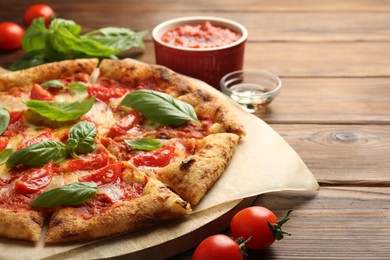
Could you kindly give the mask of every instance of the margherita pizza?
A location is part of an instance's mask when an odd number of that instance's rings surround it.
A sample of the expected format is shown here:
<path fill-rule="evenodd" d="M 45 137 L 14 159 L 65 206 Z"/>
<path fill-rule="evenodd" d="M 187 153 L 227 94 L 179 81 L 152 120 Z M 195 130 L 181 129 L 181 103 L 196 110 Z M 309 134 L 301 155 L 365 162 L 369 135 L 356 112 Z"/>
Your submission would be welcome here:
<path fill-rule="evenodd" d="M 131 60 L 103 60 L 98 67 L 98 59 L 80 59 L 47 64 L 16 72 L 7 73 L 0 76 L 0 237 L 36 241 L 40 240 L 45 219 L 49 219 L 48 229 L 45 239 L 46 243 L 53 243 L 89 240 L 121 234 L 186 215 L 196 206 L 225 170 L 241 137 L 245 135 L 244 129 L 235 116 L 220 100 L 184 77 L 164 67 L 144 64 Z"/>

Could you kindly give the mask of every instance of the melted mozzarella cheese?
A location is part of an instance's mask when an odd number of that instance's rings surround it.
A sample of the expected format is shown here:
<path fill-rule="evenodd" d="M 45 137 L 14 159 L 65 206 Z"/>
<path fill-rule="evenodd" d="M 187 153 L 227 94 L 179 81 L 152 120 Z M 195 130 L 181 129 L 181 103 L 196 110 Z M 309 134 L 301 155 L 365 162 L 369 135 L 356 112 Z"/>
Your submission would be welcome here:
<path fill-rule="evenodd" d="M 109 197 L 110 197 L 113 202 L 119 201 L 124 195 L 124 192 L 119 187 L 115 185 L 109 184 L 110 185 L 106 185 L 99 187 L 99 191 L 100 193 L 104 193 Z"/>
<path fill-rule="evenodd" d="M 27 95 L 23 93 L 21 97 L 14 97 L 10 95 L 2 94 L 0 94 L 0 106 L 4 107 L 5 108 L 9 111 L 21 111 L 27 109 L 27 108 L 22 101 L 23 100 L 27 100 L 29 99 Z"/>
<path fill-rule="evenodd" d="M 88 93 L 86 92 L 84 93 L 71 94 L 69 93 L 61 93 L 55 96 L 55 101 L 58 102 L 73 102 L 83 100 L 87 98 L 88 97 Z"/>
<path fill-rule="evenodd" d="M 105 102 L 96 101 L 92 107 L 82 118 L 86 119 L 87 118 L 97 124 L 97 126 L 99 134 L 106 134 L 109 130 L 110 127 L 116 123 L 113 112 L 112 111 L 107 104 L 103 103 Z"/>

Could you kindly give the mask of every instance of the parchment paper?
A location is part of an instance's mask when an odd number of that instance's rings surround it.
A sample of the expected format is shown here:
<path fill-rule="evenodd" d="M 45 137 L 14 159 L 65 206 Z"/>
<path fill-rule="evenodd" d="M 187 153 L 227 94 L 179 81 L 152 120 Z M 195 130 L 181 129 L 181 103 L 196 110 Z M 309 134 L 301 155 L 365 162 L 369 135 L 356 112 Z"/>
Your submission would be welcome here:
<path fill-rule="evenodd" d="M 219 97 L 234 110 L 245 127 L 247 134 L 240 142 L 231 162 L 226 171 L 193 212 L 198 212 L 169 224 L 152 227 L 145 230 L 118 237 L 105 239 L 91 243 L 45 246 L 42 241 L 36 244 L 27 242 L 5 239 L 0 239 L 0 259 L 36 259 L 48 257 L 65 258 L 62 252 L 72 252 L 70 259 L 77 259 L 98 258 L 116 256 L 135 252 L 181 236 L 202 225 L 205 221 L 209 221 L 201 211 L 207 212 L 212 207 L 227 202 L 227 207 L 236 205 L 237 200 L 273 191 L 291 190 L 300 191 L 316 191 L 319 187 L 317 182 L 297 153 L 269 126 L 257 117 L 247 113 L 225 95 L 203 83 L 197 80 L 191 79 Z"/>

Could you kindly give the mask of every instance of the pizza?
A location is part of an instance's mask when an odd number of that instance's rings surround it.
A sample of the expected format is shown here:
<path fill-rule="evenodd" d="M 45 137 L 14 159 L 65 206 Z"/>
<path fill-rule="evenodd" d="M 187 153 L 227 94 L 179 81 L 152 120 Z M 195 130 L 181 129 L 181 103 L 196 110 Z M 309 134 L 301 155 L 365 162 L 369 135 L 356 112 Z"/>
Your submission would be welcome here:
<path fill-rule="evenodd" d="M 46 243 L 59 243 L 92 240 L 122 234 L 185 216 L 190 213 L 214 185 L 227 167 L 241 138 L 245 135 L 245 130 L 229 107 L 205 88 L 165 67 L 141 63 L 134 60 L 104 60 L 100 62 L 96 59 L 78 59 L 46 64 L 20 71 L 6 73 L 0 76 L 0 237 L 33 241 L 39 241 L 43 236 Z M 47 223 L 47 234 L 42 234 L 45 223 Z"/>

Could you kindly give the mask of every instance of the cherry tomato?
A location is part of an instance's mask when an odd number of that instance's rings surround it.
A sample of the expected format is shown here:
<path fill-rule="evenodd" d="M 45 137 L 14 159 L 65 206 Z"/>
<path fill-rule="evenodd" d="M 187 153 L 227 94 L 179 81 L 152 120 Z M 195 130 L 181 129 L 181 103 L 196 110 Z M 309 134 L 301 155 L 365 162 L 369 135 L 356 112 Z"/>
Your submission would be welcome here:
<path fill-rule="evenodd" d="M 238 244 L 231 238 L 225 235 L 221 234 L 217 234 L 209 237 L 204 240 L 199 244 L 194 253 L 191 260 L 213 260 L 217 259 L 230 260 L 243 260 L 243 255 Z"/>
<path fill-rule="evenodd" d="M 24 29 L 17 24 L 16 23 L 8 22 L 2 22 L 4 23 L 0 23 L 0 50 L 13 50 L 19 48 L 21 45 L 22 38 L 24 34 Z"/>
<path fill-rule="evenodd" d="M 154 151 L 142 154 L 139 155 L 133 158 L 133 161 L 136 166 L 140 166 L 159 167 L 163 167 L 169 164 L 172 158 L 174 157 L 175 145 L 169 145 Z"/>
<path fill-rule="evenodd" d="M 34 19 L 42 17 L 45 19 L 46 28 L 50 24 L 51 18 L 55 13 L 54 12 L 52 8 L 47 5 L 41 4 L 35 4 L 37 5 L 33 5 L 26 9 L 23 16 L 23 21 L 26 27 L 30 26 L 30 25 Z"/>
<path fill-rule="evenodd" d="M 285 217 L 281 222 L 277 222 L 277 218 L 273 212 L 268 209 L 264 207 L 258 206 L 253 206 L 244 209 L 240 211 L 235 215 L 231 221 L 230 226 L 231 232 L 234 237 L 242 237 L 245 239 L 251 238 L 249 242 L 247 242 L 245 246 L 250 249 L 259 250 L 266 248 L 273 244 L 276 239 L 279 240 L 283 238 L 283 234 L 290 234 L 281 230 L 281 226 L 286 222 L 291 211 L 292 210 L 288 211 Z"/>
<path fill-rule="evenodd" d="M 7 147 L 9 140 L 7 137 L 0 137 L 0 152 L 2 151 Z"/>
<path fill-rule="evenodd" d="M 20 193 L 27 194 L 36 192 L 41 189 L 47 186 L 50 182 L 53 176 L 54 171 L 54 167 L 52 162 L 51 162 L 40 168 L 32 168 L 28 170 L 27 171 L 20 180 L 16 181 L 15 184 L 15 190 Z"/>
<path fill-rule="evenodd" d="M 30 99 L 36 100 L 47 101 L 54 101 L 54 96 L 47 90 L 43 88 L 37 84 L 34 84 L 30 92 Z"/>
<path fill-rule="evenodd" d="M 68 161 L 68 165 L 71 170 L 84 170 L 82 171 L 95 170 L 101 168 L 107 165 L 108 163 L 108 154 L 107 152 L 103 152 L 88 157 L 84 157 L 79 159 L 72 159 Z"/>
<path fill-rule="evenodd" d="M 117 122 L 110 128 L 109 134 L 112 138 L 113 137 L 126 134 L 128 130 L 132 128 L 138 123 L 140 118 L 140 114 L 135 110 L 131 110 L 126 116 Z"/>
<path fill-rule="evenodd" d="M 89 86 L 88 89 L 88 93 L 90 97 L 95 96 L 99 99 L 106 102 L 111 98 L 117 98 L 121 97 L 125 94 L 127 93 L 127 89 L 121 88 L 116 88 L 114 87 L 110 88 L 95 86 Z"/>
<path fill-rule="evenodd" d="M 47 128 L 46 130 L 41 133 L 37 135 L 30 139 L 24 140 L 17 148 L 17 150 L 19 150 L 40 142 L 47 141 L 52 139 L 52 132 L 50 128 Z"/>
<path fill-rule="evenodd" d="M 116 163 L 107 166 L 103 168 L 97 170 L 91 174 L 79 178 L 80 183 L 81 182 L 94 182 L 98 185 L 100 186 L 101 185 L 119 183 L 121 180 L 121 163 Z"/>

